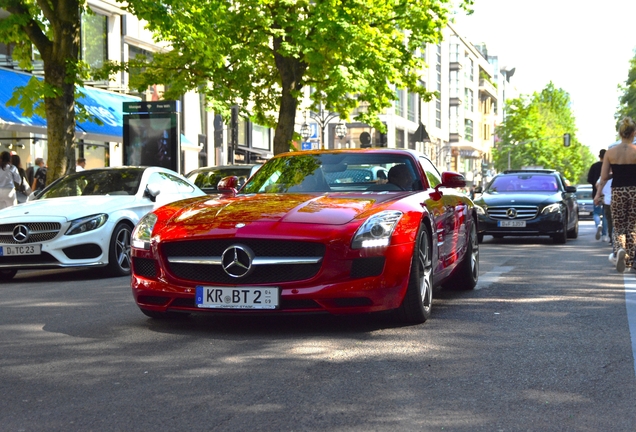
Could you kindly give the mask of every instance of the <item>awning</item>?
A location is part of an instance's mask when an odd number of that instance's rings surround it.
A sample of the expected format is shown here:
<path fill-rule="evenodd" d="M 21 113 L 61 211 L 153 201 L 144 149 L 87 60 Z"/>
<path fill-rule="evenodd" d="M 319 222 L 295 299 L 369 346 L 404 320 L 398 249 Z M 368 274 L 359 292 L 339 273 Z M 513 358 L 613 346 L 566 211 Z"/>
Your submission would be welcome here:
<path fill-rule="evenodd" d="M 123 142 L 123 117 L 122 108 L 123 102 L 133 102 L 141 100 L 139 98 L 89 87 L 83 87 L 79 89 L 84 96 L 78 97 L 78 102 L 82 103 L 91 114 L 103 121 L 102 125 L 92 122 L 78 122 L 76 128 L 76 138 L 91 141 Z M 0 129 L 20 132 L 46 134 L 46 120 L 38 116 L 25 117 L 21 108 L 16 106 L 6 106 L 7 101 L 11 98 L 16 87 L 25 86 L 33 75 L 26 73 L 0 68 L 0 107 Z"/>

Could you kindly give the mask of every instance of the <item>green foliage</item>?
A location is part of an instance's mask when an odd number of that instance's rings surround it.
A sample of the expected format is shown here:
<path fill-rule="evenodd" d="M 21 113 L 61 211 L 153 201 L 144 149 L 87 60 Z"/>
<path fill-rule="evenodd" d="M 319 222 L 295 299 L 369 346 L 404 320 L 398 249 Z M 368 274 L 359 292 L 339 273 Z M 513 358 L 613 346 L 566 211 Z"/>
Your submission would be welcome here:
<path fill-rule="evenodd" d="M 624 84 L 618 87 L 622 94 L 619 100 L 619 106 L 615 117 L 618 121 L 624 117 L 628 116 L 636 120 L 636 49 L 634 52 L 634 57 L 630 60 L 629 67 L 628 76 Z"/>
<path fill-rule="evenodd" d="M 346 119 L 362 103 L 366 108 L 356 119 L 383 129 L 377 115 L 391 105 L 395 97 L 395 88 L 405 88 L 420 94 L 428 101 L 432 96 L 419 83 L 424 66 L 421 56 L 413 54 L 427 43 L 438 43 L 454 0 L 349 0 L 295 1 L 273 0 L 240 0 L 229 2 L 222 0 L 132 0 L 127 2 L 129 10 L 137 16 L 146 20 L 158 39 L 169 43 L 173 50 L 155 54 L 152 63 L 134 66 L 145 68 L 132 84 L 141 91 L 153 84 L 167 84 L 166 99 L 175 98 L 190 90 L 204 90 L 211 108 L 227 117 L 231 106 L 238 105 L 244 116 L 250 117 L 259 124 L 277 128 L 275 142 L 275 153 L 287 150 L 292 137 L 294 120 L 303 88 L 310 86 L 316 91 L 312 93 L 313 109 L 320 105 Z M 111 64 L 109 71 L 128 66 Z M 463 2 L 464 8 L 473 3 L 469 0 Z"/>
<path fill-rule="evenodd" d="M 507 101 L 507 115 L 502 125 L 497 128 L 497 144 L 493 151 L 493 158 L 496 170 L 515 169 L 531 166 L 560 170 L 573 184 L 585 177 L 589 168 L 594 159 L 588 147 L 581 145 L 575 135 L 575 121 L 570 106 L 570 96 L 566 91 L 557 88 L 550 82 L 541 92 Z M 563 145 L 563 136 L 566 132 L 572 135 L 570 148 Z"/>

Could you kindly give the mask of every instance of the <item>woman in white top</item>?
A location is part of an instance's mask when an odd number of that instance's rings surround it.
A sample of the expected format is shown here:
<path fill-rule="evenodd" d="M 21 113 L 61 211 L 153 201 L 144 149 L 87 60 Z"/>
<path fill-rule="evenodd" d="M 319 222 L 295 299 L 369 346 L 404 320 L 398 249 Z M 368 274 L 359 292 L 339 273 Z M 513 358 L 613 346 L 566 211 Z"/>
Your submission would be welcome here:
<path fill-rule="evenodd" d="M 0 209 L 6 208 L 17 204 L 17 200 L 15 188 L 15 183 L 20 183 L 21 179 L 17 167 L 13 166 L 10 162 L 11 157 L 9 151 L 3 151 L 0 155 Z"/>

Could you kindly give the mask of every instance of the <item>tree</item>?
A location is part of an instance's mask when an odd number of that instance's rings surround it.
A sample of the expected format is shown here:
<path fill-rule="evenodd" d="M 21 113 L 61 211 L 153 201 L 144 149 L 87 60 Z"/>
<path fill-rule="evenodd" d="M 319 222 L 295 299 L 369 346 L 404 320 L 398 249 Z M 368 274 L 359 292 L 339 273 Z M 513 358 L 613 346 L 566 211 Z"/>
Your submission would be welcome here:
<path fill-rule="evenodd" d="M 238 105 L 243 115 L 251 118 L 259 124 L 275 128 L 274 153 L 289 151 L 294 134 L 294 124 L 303 89 L 308 85 L 315 90 L 311 96 L 314 111 L 321 106 L 348 119 L 352 111 L 362 104 L 366 109 L 355 118 L 382 129 L 378 114 L 390 106 L 396 98 L 396 88 L 407 88 L 430 101 L 432 93 L 427 92 L 420 77 L 424 64 L 422 56 L 416 54 L 425 44 L 438 42 L 449 17 L 452 0 L 319 0 L 237 0 L 229 2 L 222 0 L 132 0 L 127 2 L 129 11 L 148 22 L 157 39 L 170 43 L 172 50 L 155 54 L 151 62 L 138 59 L 126 65 L 113 64 L 107 73 L 122 67 L 144 68 L 144 72 L 137 76 L 133 85 L 142 90 L 153 84 L 168 84 L 164 98 L 178 98 L 188 90 L 204 92 L 211 108 L 228 118 L 231 106 Z M 462 7 L 467 7 L 473 0 L 462 0 Z"/>
<path fill-rule="evenodd" d="M 619 86 L 619 90 L 623 92 L 619 100 L 619 106 L 615 118 L 619 120 L 627 116 L 636 119 L 636 49 L 634 52 L 634 56 L 630 61 L 630 67 L 628 72 L 628 76 L 624 84 Z"/>
<path fill-rule="evenodd" d="M 581 182 L 594 158 L 588 147 L 581 145 L 575 137 L 575 121 L 570 106 L 570 95 L 562 89 L 556 88 L 551 81 L 541 92 L 536 92 L 530 96 L 523 96 L 507 101 L 507 115 L 504 121 L 497 129 L 498 144 L 493 150 L 493 158 L 496 170 L 501 171 L 508 168 L 515 169 L 531 166 L 539 166 L 560 171 L 572 182 Z M 566 132 L 571 134 L 570 147 L 563 146 L 563 136 Z"/>
<path fill-rule="evenodd" d="M 25 70 L 33 70 L 33 61 L 38 54 L 43 63 L 44 73 L 43 81 L 33 77 L 25 88 L 16 89 L 11 102 L 21 107 L 27 117 L 36 113 L 47 119 L 47 129 L 48 151 L 47 160 L 49 167 L 47 178 L 48 183 L 75 169 L 75 149 L 74 144 L 76 119 L 85 120 L 91 117 L 76 104 L 76 84 L 81 84 L 86 69 L 79 60 L 81 17 L 86 10 L 86 0 L 0 0 L 0 8 L 8 11 L 9 15 L 0 18 L 0 41 L 12 47 L 12 58 Z"/>

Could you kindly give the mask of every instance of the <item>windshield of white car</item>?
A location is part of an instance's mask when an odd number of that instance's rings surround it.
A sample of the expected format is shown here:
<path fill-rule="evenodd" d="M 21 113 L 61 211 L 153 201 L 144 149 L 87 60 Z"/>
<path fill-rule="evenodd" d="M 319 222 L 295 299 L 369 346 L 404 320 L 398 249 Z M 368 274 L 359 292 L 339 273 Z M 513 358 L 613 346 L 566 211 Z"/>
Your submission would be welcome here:
<path fill-rule="evenodd" d="M 245 184 L 239 193 L 316 193 L 335 192 L 386 191 L 420 190 L 422 186 L 411 158 L 400 154 L 352 153 L 326 153 L 322 154 L 293 155 L 271 159 Z M 401 173 L 404 180 L 399 186 L 397 181 L 392 182 L 390 173 L 393 168 L 393 173 Z"/>
<path fill-rule="evenodd" d="M 67 175 L 47 187 L 39 197 L 41 199 L 75 196 L 102 195 L 135 195 L 138 191 L 141 179 L 143 173 L 143 169 L 93 169 Z"/>

